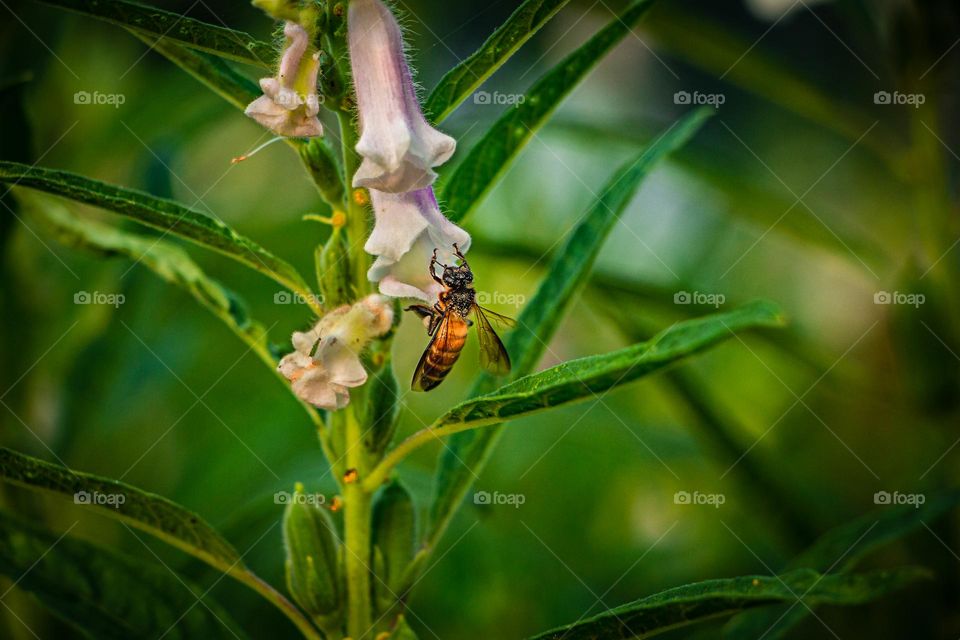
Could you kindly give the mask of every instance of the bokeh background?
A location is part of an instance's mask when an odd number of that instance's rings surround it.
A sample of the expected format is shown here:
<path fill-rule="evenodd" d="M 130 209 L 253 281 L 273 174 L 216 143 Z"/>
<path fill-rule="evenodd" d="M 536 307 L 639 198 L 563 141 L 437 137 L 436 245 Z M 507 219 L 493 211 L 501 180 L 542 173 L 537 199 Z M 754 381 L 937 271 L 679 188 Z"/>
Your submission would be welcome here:
<path fill-rule="evenodd" d="M 875 509 L 875 492 L 923 493 L 958 483 L 960 351 L 957 83 L 960 78 L 960 10 L 951 0 L 815 2 L 663 0 L 562 106 L 486 199 L 470 222 L 478 287 L 496 295 L 492 307 L 511 315 L 536 288 L 549 257 L 617 166 L 692 107 L 683 99 L 720 101 L 717 113 L 691 144 L 650 176 L 605 246 L 596 273 L 551 344 L 543 365 L 625 346 L 681 319 L 714 311 L 710 303 L 679 304 L 681 292 L 728 307 L 759 296 L 779 302 L 790 317 L 789 329 L 737 338 L 671 372 L 614 391 L 603 398 L 512 423 L 476 484 L 478 490 L 523 496 L 523 505 L 474 505 L 469 497 L 411 598 L 410 624 L 422 638 L 519 638 L 687 581 L 774 571 L 820 532 Z M 216 319 L 142 268 L 64 248 L 31 217 L 0 213 L 2 340 L 0 436 L 3 445 L 134 484 L 184 504 L 215 524 L 273 584 L 282 585 L 281 510 L 271 496 L 298 481 L 323 492 L 332 488 L 310 424 L 292 397 Z M 328 231 L 300 216 L 324 211 L 296 156 L 279 144 L 236 166 L 229 161 L 266 139 L 258 126 L 123 30 L 42 5 L 4 0 L 0 5 L 0 154 L 175 198 L 224 220 L 310 274 L 313 248 Z M 868 566 L 919 563 L 935 569 L 935 580 L 867 606 L 823 611 L 797 630 L 794 637 L 955 638 L 960 632 L 960 535 L 950 516 L 867 558 Z M 514 1 L 401 2 L 419 82 L 427 91 L 513 11 Z M 492 95 L 515 96 L 608 21 L 620 2 L 574 0 L 481 89 Z M 60 533 L 79 520 L 72 534 L 156 562 L 153 554 L 208 586 L 219 577 L 159 543 L 59 501 L 0 486 L 2 503 Z M 241 294 L 277 344 L 310 321 L 306 306 L 274 303 L 276 286 L 225 259 L 190 249 L 204 269 Z M 472 343 L 450 379 L 433 394 L 405 394 L 400 435 L 418 429 L 464 395 L 478 368 Z M 294 637 L 293 628 L 243 587 L 223 579 L 210 593 L 259 636 Z M 162 7 L 271 38 L 273 25 L 250 5 L 222 0 L 177 0 Z M 15 588 L 3 597 L 3 637 L 32 638 L 13 613 L 44 638 L 70 632 Z M 454 164 L 506 107 L 468 101 L 443 126 L 460 141 Z M 401 474 L 423 508 L 428 504 L 437 448 L 429 446 L 402 466 Z M 417 321 L 407 319 L 396 342 L 395 365 L 404 388 L 426 340 Z M 724 495 L 721 507 L 675 504 L 677 490 Z M 121 306 L 73 304 L 79 291 L 124 294 Z M 77 91 L 124 95 L 120 106 L 74 104 Z M 904 96 L 915 104 L 884 104 L 877 92 Z M 678 635 L 715 638 L 717 624 Z"/>

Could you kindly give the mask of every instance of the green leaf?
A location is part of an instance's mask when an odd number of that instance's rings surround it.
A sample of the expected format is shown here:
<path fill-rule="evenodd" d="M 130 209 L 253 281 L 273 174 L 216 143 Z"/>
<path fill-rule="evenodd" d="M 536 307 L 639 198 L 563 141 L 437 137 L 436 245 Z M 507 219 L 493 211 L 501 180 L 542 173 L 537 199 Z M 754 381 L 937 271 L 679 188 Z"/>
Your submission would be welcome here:
<path fill-rule="evenodd" d="M 822 575 L 810 570 L 800 570 L 777 577 L 751 576 L 706 581 L 669 589 L 585 620 L 537 635 L 530 640 L 579 640 L 648 638 L 670 630 L 749 609 L 781 602 L 794 602 L 798 608 L 806 608 L 797 599 L 807 604 L 853 605 L 868 602 L 929 576 L 929 572 L 922 568 L 906 567 L 891 571 L 879 571 L 861 574 Z"/>
<path fill-rule="evenodd" d="M 47 4 L 92 17 L 157 38 L 162 37 L 190 47 L 248 64 L 269 68 L 277 56 L 276 52 L 270 44 L 258 40 L 249 34 L 222 26 L 210 24 L 160 9 L 122 0 L 41 0 Z"/>
<path fill-rule="evenodd" d="M 757 300 L 735 310 L 677 323 L 648 341 L 609 353 L 571 360 L 541 372 L 523 377 L 492 392 L 456 405 L 433 424 L 432 431 L 441 433 L 443 429 L 463 430 L 532 414 L 572 402 L 590 398 L 649 374 L 681 359 L 706 349 L 732 336 L 737 332 L 752 328 L 781 326 L 783 322 L 780 310 L 771 303 Z"/>
<path fill-rule="evenodd" d="M 202 589 L 189 583 L 165 568 L 131 558 L 85 542 L 64 537 L 59 539 L 31 524 L 17 520 L 0 511 L 0 571 L 22 589 L 31 593 L 54 614 L 88 637 L 123 640 L 133 638 L 238 638 L 239 630 L 228 614 Z"/>
<path fill-rule="evenodd" d="M 559 251 L 555 253 L 547 270 L 548 275 L 519 316 L 516 329 L 507 337 L 506 346 L 513 360 L 512 379 L 533 371 L 575 294 L 588 279 L 595 260 L 607 236 L 635 194 L 642 180 L 662 159 L 685 143 L 702 126 L 711 111 L 697 110 L 689 114 L 662 134 L 642 152 L 625 164 L 603 188 L 597 201 L 586 214 Z M 495 443 L 501 427 L 492 427 L 487 429 L 456 434 L 449 441 L 440 459 L 435 480 L 435 493 L 430 512 L 431 520 L 427 535 L 427 546 L 434 546 L 473 482 L 473 469 L 479 470 Z M 482 376 L 470 394 L 474 397 L 494 389 L 495 380 L 488 376 Z"/>
<path fill-rule="evenodd" d="M 276 360 L 269 350 L 266 329 L 247 315 L 246 307 L 234 293 L 206 275 L 181 247 L 166 241 L 130 233 L 93 221 L 79 218 L 51 198 L 18 191 L 18 196 L 25 208 L 37 215 L 62 244 L 109 256 L 120 255 L 148 268 L 164 280 L 185 290 L 223 322 L 246 343 L 269 368 L 282 378 L 276 370 Z"/>
<path fill-rule="evenodd" d="M 234 106 L 242 110 L 251 102 L 263 94 L 256 83 L 238 72 L 230 65 L 219 58 L 207 53 L 188 48 L 164 37 L 152 43 L 150 37 L 136 31 L 131 32 L 148 44 L 152 44 L 153 49 L 174 63 L 189 74 L 207 86 Z"/>
<path fill-rule="evenodd" d="M 484 43 L 477 51 L 461 62 L 443 77 L 427 99 L 424 109 L 428 119 L 437 124 L 441 122 L 498 69 L 551 18 L 566 4 L 569 0 L 525 0 L 514 12 Z"/>
<path fill-rule="evenodd" d="M 483 196 L 508 168 L 512 161 L 533 135 L 546 121 L 560 103 L 588 72 L 628 33 L 650 5 L 652 0 L 635 0 L 628 8 L 588 41 L 547 73 L 526 93 L 524 101 L 510 108 L 471 150 L 444 187 L 442 199 L 449 211 L 448 216 L 455 221 L 462 221 L 480 201 Z"/>
<path fill-rule="evenodd" d="M 843 571 L 851 569 L 859 560 L 872 551 L 922 527 L 924 522 L 933 522 L 960 504 L 960 490 L 953 490 L 940 493 L 926 495 L 927 501 L 919 507 L 908 505 L 887 506 L 831 530 L 816 540 L 811 546 L 788 563 L 787 569 L 812 568 L 821 571 Z"/>
<path fill-rule="evenodd" d="M 14 183 L 108 210 L 150 227 L 170 233 L 228 256 L 270 277 L 293 290 L 306 296 L 306 300 L 315 300 L 304 280 L 291 265 L 275 256 L 251 240 L 239 234 L 222 222 L 168 199 L 158 198 L 141 191 L 120 187 L 68 172 L 34 167 L 19 163 L 0 161 L 0 182 Z"/>
<path fill-rule="evenodd" d="M 281 610 L 298 628 L 305 637 L 320 640 L 319 633 L 288 600 L 244 566 L 242 558 L 232 546 L 196 514 L 160 496 L 111 479 L 76 471 L 40 460 L 5 448 L 0 448 L 0 479 L 25 488 L 70 497 L 76 503 L 142 530 L 193 556 L 250 587 Z"/>
<path fill-rule="evenodd" d="M 4 448 L 0 448 L 0 479 L 30 489 L 59 494 L 100 513 L 147 532 L 223 571 L 235 566 L 243 570 L 241 555 L 209 525 L 196 514 L 160 496 L 111 479 L 75 471 Z"/>
<path fill-rule="evenodd" d="M 935 521 L 960 503 L 960 491 L 954 490 L 932 495 L 920 508 L 909 505 L 890 506 L 856 519 L 829 531 L 818 539 L 807 549 L 791 560 L 785 568 L 792 569 L 807 567 L 820 571 L 840 573 L 851 569 L 867 554 L 918 529 L 926 523 Z M 726 638 L 756 638 L 762 636 L 771 640 L 783 637 L 811 613 L 806 607 L 777 606 L 761 610 L 744 613 L 732 619 L 723 631 Z"/>
<path fill-rule="evenodd" d="M 842 92 L 819 86 L 803 76 L 788 60 L 772 56 L 753 35 L 741 35 L 718 21 L 706 20 L 686 8 L 670 3 L 661 3 L 645 23 L 646 30 L 654 39 L 657 47 L 723 81 L 740 88 L 853 141 L 858 141 L 874 122 L 874 118 L 859 105 L 863 102 L 842 99 Z M 903 144 L 880 127 L 859 142 L 880 157 L 896 162 L 895 155 L 902 154 Z"/>

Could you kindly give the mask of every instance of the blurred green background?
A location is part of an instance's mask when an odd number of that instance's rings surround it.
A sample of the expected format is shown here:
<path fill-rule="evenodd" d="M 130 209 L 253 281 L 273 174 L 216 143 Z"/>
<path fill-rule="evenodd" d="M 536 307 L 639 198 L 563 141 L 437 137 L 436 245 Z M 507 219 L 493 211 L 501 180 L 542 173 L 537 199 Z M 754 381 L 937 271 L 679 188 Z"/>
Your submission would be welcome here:
<path fill-rule="evenodd" d="M 596 275 L 561 328 L 543 365 L 624 346 L 684 318 L 712 312 L 710 304 L 677 304 L 677 293 L 723 298 L 722 309 L 756 297 L 775 299 L 790 315 L 788 330 L 735 339 L 675 370 L 588 402 L 512 423 L 476 483 L 476 490 L 524 495 L 523 505 L 474 505 L 469 497 L 412 596 L 410 622 L 421 638 L 519 638 L 687 581 L 774 571 L 818 533 L 875 509 L 874 492 L 921 493 L 957 484 L 960 429 L 960 259 L 957 179 L 960 10 L 953 1 L 726 2 L 663 0 L 572 95 L 485 200 L 467 227 L 475 235 L 470 257 L 479 289 L 521 299 L 535 290 L 549 256 L 616 167 L 692 107 L 683 99 L 722 101 L 716 115 L 690 145 L 648 179 L 602 252 Z M 281 510 L 271 495 L 300 481 L 321 492 L 333 489 L 310 424 L 292 397 L 216 319 L 142 268 L 66 249 L 29 216 L 2 211 L 1 444 L 135 485 L 185 504 L 222 530 L 260 575 L 282 586 Z M 3 158 L 67 170 L 179 200 L 221 218 L 307 273 L 326 228 L 299 218 L 323 209 L 291 150 L 279 144 L 236 166 L 229 161 L 267 138 L 261 128 L 123 30 L 39 4 L 0 2 L 0 152 Z M 916 562 L 934 568 L 937 579 L 871 605 L 818 612 L 794 637 L 955 638 L 960 634 L 960 536 L 952 516 L 870 556 L 868 565 Z M 514 1 L 410 2 L 400 2 L 421 86 L 427 91 L 514 10 Z M 71 534 L 179 568 L 208 586 L 220 576 L 142 535 L 62 502 L 0 485 L 7 506 L 61 533 L 78 521 Z M 608 21 L 619 3 L 573 1 L 484 86 L 483 92 L 516 95 Z M 306 306 L 274 304 L 275 285 L 216 255 L 190 250 L 207 271 L 242 295 L 278 345 L 311 320 Z M 478 368 L 472 343 L 461 363 L 437 392 L 405 395 L 400 435 L 419 429 L 464 395 Z M 210 593 L 259 637 L 294 637 L 294 629 L 242 586 L 223 580 Z M 242 1 L 162 2 L 163 8 L 271 38 L 273 24 Z M 71 633 L 15 588 L 3 597 L 3 637 L 32 638 L 17 616 L 44 638 Z M 460 148 L 444 176 L 506 107 L 469 101 L 443 124 Z M 419 322 L 407 318 L 396 341 L 395 366 L 404 390 L 426 340 Z M 429 498 L 437 447 L 425 448 L 400 468 L 422 508 Z M 675 504 L 676 491 L 724 494 L 721 507 Z M 124 294 L 121 306 L 73 304 L 80 291 Z M 122 106 L 74 104 L 77 91 L 124 95 Z M 885 104 L 875 93 L 922 97 L 923 105 Z M 716 624 L 678 636 L 716 637 Z M 908 294 L 922 294 L 923 304 L 897 304 Z M 515 316 L 517 307 L 494 302 L 493 309 Z"/>

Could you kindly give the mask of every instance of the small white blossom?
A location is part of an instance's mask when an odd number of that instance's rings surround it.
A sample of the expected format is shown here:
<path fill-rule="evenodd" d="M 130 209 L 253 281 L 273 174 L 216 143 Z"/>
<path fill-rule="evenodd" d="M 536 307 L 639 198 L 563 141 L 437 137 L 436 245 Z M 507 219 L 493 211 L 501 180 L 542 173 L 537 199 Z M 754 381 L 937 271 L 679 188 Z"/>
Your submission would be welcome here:
<path fill-rule="evenodd" d="M 368 272 L 368 278 L 373 282 L 377 282 L 381 293 L 392 297 L 417 298 L 429 303 L 435 302 L 442 287 L 431 278 L 429 271 L 430 258 L 436 248 L 439 262 L 454 265 L 453 245 L 457 244 L 461 252 L 466 253 L 472 241 L 468 233 L 450 221 L 441 213 L 432 188 L 427 188 L 400 194 L 386 193 L 371 189 L 370 193 L 375 215 L 374 228 L 364 247 L 365 251 L 377 257 Z"/>
<path fill-rule="evenodd" d="M 283 357 L 279 364 L 279 370 L 291 382 L 294 393 L 303 400 L 320 408 L 331 410 L 342 409 L 350 403 L 349 389 L 366 383 L 367 375 L 358 356 L 369 341 L 386 333 L 393 323 L 393 311 L 390 300 L 374 293 L 353 305 L 345 305 L 330 312 L 320 319 L 312 329 L 306 332 L 295 332 L 291 338 L 295 351 Z"/>
<path fill-rule="evenodd" d="M 404 52 L 401 32 L 393 13 L 379 0 L 351 0 L 348 12 L 348 35 L 353 81 L 357 97 L 361 134 L 355 150 L 364 158 L 353 178 L 353 186 L 398 193 L 421 189 L 432 184 L 437 176 L 432 168 L 448 160 L 455 150 L 455 140 L 431 127 L 423 116 Z"/>
<path fill-rule="evenodd" d="M 322 127 L 317 117 L 319 110 L 319 99 L 316 89 L 319 66 L 319 53 L 308 54 L 309 36 L 306 30 L 295 22 L 286 21 L 284 31 L 288 43 L 281 60 L 277 77 L 262 78 L 259 83 L 264 95 L 251 102 L 245 110 L 245 114 L 279 135 L 290 137 L 309 137 L 322 135 Z"/>

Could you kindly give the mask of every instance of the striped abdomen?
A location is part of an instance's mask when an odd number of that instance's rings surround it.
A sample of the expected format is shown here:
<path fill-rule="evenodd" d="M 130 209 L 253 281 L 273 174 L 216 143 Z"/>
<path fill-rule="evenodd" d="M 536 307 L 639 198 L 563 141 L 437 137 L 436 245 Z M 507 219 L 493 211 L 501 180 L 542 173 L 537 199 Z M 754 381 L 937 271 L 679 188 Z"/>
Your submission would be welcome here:
<path fill-rule="evenodd" d="M 467 321 L 454 312 L 448 311 L 441 323 L 437 328 L 431 341 L 421 358 L 414 375 L 413 387 L 420 390 L 427 391 L 440 384 L 452 368 L 459 356 L 466 341 L 468 326 Z"/>

